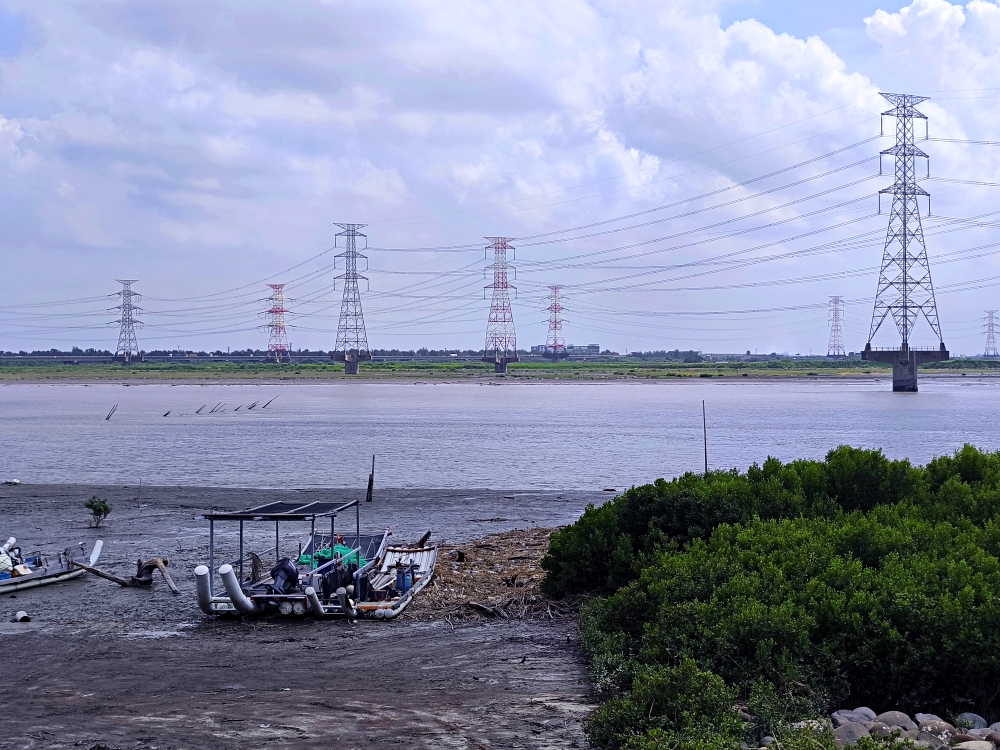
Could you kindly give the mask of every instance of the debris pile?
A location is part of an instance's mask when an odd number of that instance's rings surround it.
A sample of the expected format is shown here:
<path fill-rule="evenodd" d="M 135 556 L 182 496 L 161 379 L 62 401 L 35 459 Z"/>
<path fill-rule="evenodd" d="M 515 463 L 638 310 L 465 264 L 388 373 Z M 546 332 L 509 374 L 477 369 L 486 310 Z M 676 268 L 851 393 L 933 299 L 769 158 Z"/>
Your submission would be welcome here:
<path fill-rule="evenodd" d="M 539 563 L 548 549 L 550 535 L 559 529 L 533 528 L 495 534 L 461 545 L 442 545 L 439 549 L 433 580 L 401 616 L 418 620 L 547 619 L 554 619 L 572 614 L 575 610 L 573 604 L 565 600 L 553 600 L 540 593 L 539 585 L 544 575 Z"/>

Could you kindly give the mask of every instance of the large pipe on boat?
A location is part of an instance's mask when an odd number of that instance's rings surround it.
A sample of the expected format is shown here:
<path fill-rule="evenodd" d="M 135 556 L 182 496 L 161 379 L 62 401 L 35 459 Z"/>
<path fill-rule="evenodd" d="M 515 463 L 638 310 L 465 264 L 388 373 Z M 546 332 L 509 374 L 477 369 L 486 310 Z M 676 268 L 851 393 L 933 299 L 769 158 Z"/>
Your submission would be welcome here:
<path fill-rule="evenodd" d="M 336 593 L 342 609 L 347 616 L 351 618 L 357 618 L 357 611 L 349 598 L 348 598 L 346 589 L 343 587 L 338 588 Z"/>
<path fill-rule="evenodd" d="M 233 605 L 240 613 L 245 615 L 254 614 L 256 610 L 254 603 L 246 595 L 242 589 L 231 564 L 227 563 L 219 567 L 218 572 L 228 595 Z"/>
<path fill-rule="evenodd" d="M 318 618 L 323 618 L 325 614 L 322 604 L 315 589 L 311 585 L 305 589 L 305 593 L 310 605 L 313 615 Z"/>
<path fill-rule="evenodd" d="M 212 595 L 209 578 L 210 571 L 208 566 L 200 565 L 195 568 L 194 573 L 196 578 L 196 582 L 198 605 L 203 612 L 208 615 L 213 615 L 215 614 L 212 604 Z"/>
<path fill-rule="evenodd" d="M 103 549 L 103 541 L 98 539 L 95 543 L 90 556 L 90 565 L 92 566 L 96 565 L 101 554 Z"/>
<path fill-rule="evenodd" d="M 0 549 L 0 553 L 6 554 L 13 546 L 16 542 L 16 538 L 12 536 L 8 538 L 6 542 Z"/>

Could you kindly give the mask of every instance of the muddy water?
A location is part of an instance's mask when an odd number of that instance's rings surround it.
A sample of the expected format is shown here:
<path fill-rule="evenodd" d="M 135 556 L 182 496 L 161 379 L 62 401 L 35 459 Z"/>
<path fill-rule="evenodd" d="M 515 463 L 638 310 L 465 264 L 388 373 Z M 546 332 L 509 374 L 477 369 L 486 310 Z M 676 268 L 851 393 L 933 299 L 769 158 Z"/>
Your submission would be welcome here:
<path fill-rule="evenodd" d="M 992 450 L 1000 446 L 1000 437 L 991 429 L 1000 417 L 1000 378 L 923 378 L 920 394 L 892 394 L 887 380 L 830 379 L 773 381 L 700 379 L 684 382 L 470 383 L 174 384 L 0 384 L 0 477 L 35 483 L 173 484 L 190 486 L 277 487 L 362 486 L 374 453 L 382 486 L 467 488 L 476 487 L 553 490 L 618 488 L 703 468 L 701 401 L 707 401 L 710 465 L 743 468 L 772 454 L 782 459 L 820 457 L 839 444 L 884 448 L 888 455 L 922 463 L 969 440 Z"/>

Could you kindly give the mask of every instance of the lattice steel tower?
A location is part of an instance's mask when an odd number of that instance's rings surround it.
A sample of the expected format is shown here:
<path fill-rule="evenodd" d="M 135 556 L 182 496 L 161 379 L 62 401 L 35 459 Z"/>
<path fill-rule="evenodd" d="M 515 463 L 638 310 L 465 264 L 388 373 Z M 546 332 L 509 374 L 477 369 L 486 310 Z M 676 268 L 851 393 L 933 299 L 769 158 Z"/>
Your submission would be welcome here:
<path fill-rule="evenodd" d="M 830 334 L 828 346 L 828 357 L 842 357 L 846 356 L 843 338 L 843 330 L 842 326 L 843 316 L 843 296 L 830 296 L 829 301 L 828 321 L 830 328 Z"/>
<path fill-rule="evenodd" d="M 987 310 L 984 327 L 986 336 L 985 357 L 995 358 L 999 357 L 998 353 L 996 340 L 997 328 L 997 323 L 995 319 L 996 310 Z"/>
<path fill-rule="evenodd" d="M 122 290 L 114 294 L 122 300 L 119 305 L 110 309 L 120 313 L 120 318 L 113 322 L 120 323 L 120 332 L 117 348 L 113 359 L 128 364 L 137 361 L 142 361 L 142 356 L 138 347 L 135 329 L 143 324 L 134 317 L 144 312 L 135 303 L 141 300 L 141 295 L 132 291 L 131 284 L 138 280 L 132 279 L 116 279 L 122 286 Z"/>
<path fill-rule="evenodd" d="M 562 316 L 563 307 L 561 303 L 561 293 L 562 285 L 552 285 L 547 288 L 551 291 L 548 297 L 550 304 L 546 309 L 549 313 L 548 330 L 545 351 L 545 356 L 554 359 L 560 359 L 568 356 L 562 330 L 563 321 Z"/>
<path fill-rule="evenodd" d="M 371 361 L 371 355 L 368 345 L 364 322 L 358 281 L 368 279 L 357 272 L 357 259 L 367 260 L 366 256 L 358 252 L 356 246 L 358 237 L 364 238 L 367 243 L 367 236 L 357 231 L 367 225 L 360 224 L 336 223 L 344 230 L 335 236 L 345 238 L 345 251 L 334 257 L 344 259 L 344 273 L 334 278 L 344 280 L 343 296 L 335 348 L 331 355 L 332 360 L 345 362 L 345 374 L 358 374 L 359 361 Z"/>
<path fill-rule="evenodd" d="M 495 373 L 506 374 L 508 363 L 519 361 L 516 345 L 516 337 L 509 295 L 509 290 L 514 289 L 516 295 L 516 287 L 510 284 L 508 278 L 508 270 L 513 268 L 507 260 L 507 251 L 511 250 L 513 258 L 514 247 L 509 242 L 514 238 L 502 237 L 486 237 L 490 242 L 485 252 L 494 251 L 494 263 L 486 267 L 486 272 L 493 271 L 493 284 L 484 287 L 484 299 L 486 289 L 492 289 L 492 299 L 487 328 L 484 355 L 484 361 L 494 362 Z"/>
<path fill-rule="evenodd" d="M 267 300 L 270 306 L 266 313 L 268 317 L 267 327 L 269 336 L 268 347 L 268 358 L 274 358 L 277 363 L 284 361 L 290 362 L 290 348 L 287 336 L 285 314 L 289 312 L 285 307 L 286 299 L 283 291 L 285 284 L 267 284 L 272 290 L 272 294 Z"/>
<path fill-rule="evenodd" d="M 929 210 L 929 194 L 916 183 L 915 162 L 916 157 L 927 158 L 929 171 L 929 156 L 914 144 L 914 119 L 928 119 L 915 107 L 929 97 L 901 94 L 881 93 L 894 107 L 881 115 L 896 117 L 896 142 L 894 146 L 881 152 L 879 156 L 893 155 L 895 163 L 893 185 L 880 191 L 879 200 L 882 194 L 892 194 L 892 204 L 868 343 L 862 355 L 863 359 L 893 363 L 893 391 L 917 392 L 917 364 L 925 362 L 948 359 L 941 331 L 922 228 L 918 200 L 919 195 L 927 197 Z M 885 320 L 890 314 L 901 337 L 900 349 L 872 350 L 871 341 Z M 921 315 L 925 318 L 940 343 L 935 349 L 915 349 L 910 346 L 910 336 Z"/>

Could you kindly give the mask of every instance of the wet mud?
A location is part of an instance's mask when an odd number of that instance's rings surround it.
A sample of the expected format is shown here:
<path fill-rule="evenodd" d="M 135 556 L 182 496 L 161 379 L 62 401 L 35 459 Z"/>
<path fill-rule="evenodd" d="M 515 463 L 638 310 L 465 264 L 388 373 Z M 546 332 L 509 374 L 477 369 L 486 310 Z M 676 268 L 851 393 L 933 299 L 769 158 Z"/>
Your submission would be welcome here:
<path fill-rule="evenodd" d="M 390 622 L 319 621 L 282 617 L 250 622 L 205 618 L 195 604 L 192 567 L 207 560 L 207 524 L 197 514 L 212 508 L 242 508 L 294 495 L 311 499 L 354 499 L 357 490 L 311 491 L 149 488 L 92 486 L 0 486 L 1 536 L 16 535 L 25 548 L 53 552 L 76 543 L 103 539 L 107 547 L 98 567 L 126 576 L 133 574 L 136 558 L 165 557 L 182 594 L 175 597 L 158 577 L 150 589 L 123 588 L 92 576 L 0 598 L 0 619 L 6 621 L 17 609 L 29 612 L 31 623 L 0 622 L 0 661 L 8 690 L 0 748 L 248 748 L 266 747 L 561 748 L 586 747 L 581 721 L 592 706 L 573 618 L 463 621 L 406 618 Z M 430 529 L 438 542 L 460 545 L 496 532 L 569 523 L 590 503 L 606 499 L 598 493 L 526 493 L 382 490 L 362 514 L 362 530 L 392 526 L 394 537 L 409 542 Z M 104 529 L 89 529 L 83 503 L 92 493 L 108 499 L 113 509 Z M 248 547 L 274 555 L 273 527 L 248 533 Z M 223 528 L 217 540 L 222 550 L 235 545 L 235 536 Z M 294 546 L 298 537 L 291 529 L 287 544 Z"/>

